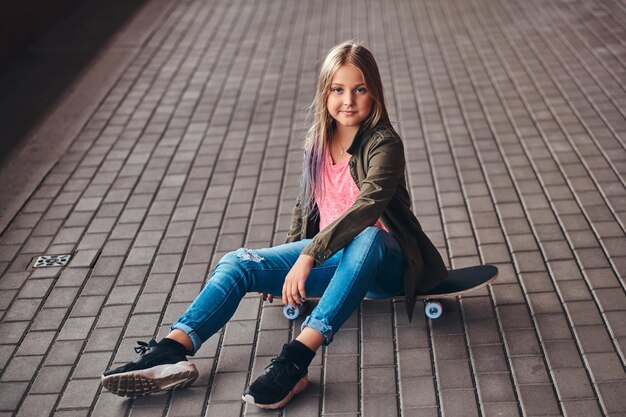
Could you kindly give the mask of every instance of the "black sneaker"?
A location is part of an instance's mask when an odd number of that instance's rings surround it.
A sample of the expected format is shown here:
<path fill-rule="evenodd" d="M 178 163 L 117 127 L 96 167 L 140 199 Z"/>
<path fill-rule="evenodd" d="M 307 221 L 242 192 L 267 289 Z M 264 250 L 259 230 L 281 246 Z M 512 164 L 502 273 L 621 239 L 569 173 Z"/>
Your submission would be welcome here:
<path fill-rule="evenodd" d="M 265 373 L 258 377 L 242 395 L 242 399 L 247 402 L 261 408 L 272 409 L 276 409 L 284 407 L 291 399 L 295 395 L 305 390 L 308 386 L 308 368 L 299 366 L 285 357 L 284 350 L 279 356 L 271 359 L 271 363 L 265 369 Z"/>
<path fill-rule="evenodd" d="M 140 355 L 136 360 L 114 369 L 104 372 L 101 378 L 102 385 L 109 391 L 120 396 L 131 397 L 142 396 L 161 391 L 185 387 L 190 385 L 198 378 L 198 371 L 195 365 L 187 360 L 186 356 L 172 349 L 161 347 L 154 339 L 147 343 L 138 341 L 138 346 L 133 349 Z"/>

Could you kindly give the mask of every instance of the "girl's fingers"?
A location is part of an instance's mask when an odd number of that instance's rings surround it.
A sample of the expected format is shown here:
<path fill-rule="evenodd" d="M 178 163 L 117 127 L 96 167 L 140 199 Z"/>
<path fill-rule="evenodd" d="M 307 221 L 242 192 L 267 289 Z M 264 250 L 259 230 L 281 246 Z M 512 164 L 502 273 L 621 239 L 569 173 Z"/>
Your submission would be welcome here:
<path fill-rule="evenodd" d="M 290 283 L 290 287 L 288 293 L 288 297 L 291 305 L 295 307 L 298 303 L 297 295 L 297 291 L 295 291 L 294 282 Z"/>
<path fill-rule="evenodd" d="M 291 298 L 291 292 L 289 283 L 287 282 L 284 287 L 283 290 L 283 301 L 285 305 L 289 305 L 293 306 L 294 304 L 292 299 Z"/>
<path fill-rule="evenodd" d="M 301 282 L 298 287 L 298 291 L 301 298 L 301 303 L 305 301 L 306 297 L 305 290 L 305 286 L 304 282 Z"/>
<path fill-rule="evenodd" d="M 296 305 L 300 305 L 301 303 L 301 301 L 299 295 L 297 291 L 293 291 L 291 295 L 293 300 L 294 300 L 294 306 Z"/>
<path fill-rule="evenodd" d="M 293 306 L 300 305 L 304 302 L 306 298 L 305 289 L 305 280 L 297 281 L 288 276 L 285 280 L 282 290 L 282 296 L 283 304 Z"/>
<path fill-rule="evenodd" d="M 273 301 L 273 295 L 271 294 L 264 293 L 260 293 L 261 297 L 263 301 L 269 301 L 271 304 Z"/>
<path fill-rule="evenodd" d="M 300 304 L 299 299 L 296 288 L 294 285 L 294 283 L 290 283 L 287 290 L 287 294 L 288 300 L 290 305 L 294 307 L 299 304 Z"/>

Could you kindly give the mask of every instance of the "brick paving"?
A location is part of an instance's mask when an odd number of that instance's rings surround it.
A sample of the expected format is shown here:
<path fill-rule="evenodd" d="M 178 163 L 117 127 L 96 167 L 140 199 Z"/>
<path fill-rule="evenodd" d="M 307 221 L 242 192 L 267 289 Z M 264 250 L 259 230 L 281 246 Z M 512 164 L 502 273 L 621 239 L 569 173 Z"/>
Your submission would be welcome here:
<path fill-rule="evenodd" d="M 626 416 L 626 237 L 626 6 L 620 1 L 406 0 L 333 2 L 187 0 L 173 6 L 96 109 L 81 131 L 0 237 L 0 416 L 229 416 L 258 414 L 290 416 Z M 100 390 L 99 372 L 134 357 L 134 341 L 162 335 L 198 292 L 207 274 L 224 253 L 242 246 L 261 247 L 283 243 L 299 179 L 306 107 L 313 95 L 317 65 L 328 47 L 351 36 L 365 40 L 380 64 L 392 116 L 406 144 L 408 178 L 416 214 L 451 268 L 489 262 L 499 266 L 500 278 L 488 288 L 446 305 L 444 317 L 431 323 L 419 310 L 410 324 L 401 304 L 389 300 L 364 303 L 310 367 L 311 387 L 282 411 L 268 412 L 241 404 L 241 391 L 300 326 L 283 319 L 280 305 L 262 305 L 255 294 L 247 296 L 226 328 L 208 341 L 194 359 L 202 375 L 190 389 L 133 400 L 120 398 Z M 70 266 L 32 270 L 35 255 L 75 253 Z"/>

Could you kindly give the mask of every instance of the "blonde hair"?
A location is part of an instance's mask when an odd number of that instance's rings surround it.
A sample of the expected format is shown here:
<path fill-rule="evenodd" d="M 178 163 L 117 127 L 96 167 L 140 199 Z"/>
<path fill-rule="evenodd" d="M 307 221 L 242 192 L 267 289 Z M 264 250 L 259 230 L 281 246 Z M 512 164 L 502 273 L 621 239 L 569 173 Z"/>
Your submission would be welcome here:
<path fill-rule="evenodd" d="M 377 64 L 371 52 L 363 46 L 361 42 L 353 39 L 338 44 L 329 51 L 323 62 L 320 72 L 315 97 L 309 108 L 308 118 L 312 121 L 304 145 L 305 151 L 301 184 L 300 198 L 302 206 L 308 214 L 314 209 L 315 201 L 315 192 L 321 185 L 324 149 L 328 144 L 333 134 L 335 126 L 335 121 L 330 114 L 327 107 L 327 102 L 332 81 L 336 71 L 343 65 L 352 65 L 360 70 L 363 75 L 364 81 L 372 100 L 372 107 L 369 114 L 361 124 L 361 128 L 373 129 L 380 124 L 391 125 L 385 103 L 382 82 Z"/>

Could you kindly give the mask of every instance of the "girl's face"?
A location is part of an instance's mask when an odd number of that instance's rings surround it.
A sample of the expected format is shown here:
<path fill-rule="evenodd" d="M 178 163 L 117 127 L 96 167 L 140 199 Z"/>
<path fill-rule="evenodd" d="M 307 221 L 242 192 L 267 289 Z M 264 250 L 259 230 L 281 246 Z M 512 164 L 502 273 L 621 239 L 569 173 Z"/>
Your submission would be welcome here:
<path fill-rule="evenodd" d="M 335 72 L 330 86 L 331 90 L 327 100 L 327 108 L 332 117 L 337 123 L 346 127 L 350 127 L 359 126 L 362 121 L 366 119 L 370 112 L 373 100 L 367 88 L 361 71 L 356 67 L 352 65 L 343 65 Z"/>

